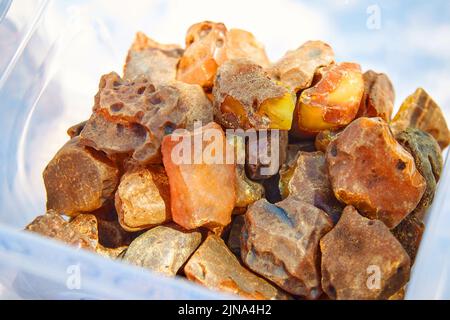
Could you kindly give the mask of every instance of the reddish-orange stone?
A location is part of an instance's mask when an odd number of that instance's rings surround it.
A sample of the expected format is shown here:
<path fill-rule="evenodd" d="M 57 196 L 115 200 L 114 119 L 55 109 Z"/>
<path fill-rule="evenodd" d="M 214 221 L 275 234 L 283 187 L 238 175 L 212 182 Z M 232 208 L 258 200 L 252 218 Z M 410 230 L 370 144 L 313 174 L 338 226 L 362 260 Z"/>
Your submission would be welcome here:
<path fill-rule="evenodd" d="M 336 197 L 346 204 L 355 206 L 366 217 L 383 221 L 390 228 L 394 228 L 410 213 L 416 208 L 424 193 L 426 186 L 426 181 L 417 169 L 413 157 L 394 138 L 387 123 L 379 118 L 359 118 L 351 124 L 334 140 L 330 144 L 327 150 L 327 160 L 332 186 Z"/>
<path fill-rule="evenodd" d="M 193 132 L 188 132 L 166 136 L 163 141 L 162 146 L 163 161 L 169 179 L 172 217 L 175 222 L 187 229 L 192 229 L 202 226 L 212 229 L 228 225 L 231 221 L 231 215 L 236 201 L 235 164 L 217 163 L 212 163 L 204 158 L 196 164 L 194 163 L 195 157 L 183 158 L 187 160 L 176 159 L 177 155 L 192 152 L 185 150 L 179 153 L 183 146 L 188 146 L 196 153 L 202 151 L 204 155 L 213 148 L 215 143 L 218 147 L 215 152 L 223 152 L 225 156 L 225 150 L 221 150 L 219 144 L 225 148 L 227 142 L 222 128 L 217 124 L 213 122 Z M 215 138 L 219 139 L 200 144 L 201 150 L 194 150 L 197 146 L 194 142 L 198 138 L 202 139 L 202 134 L 216 134 Z"/>

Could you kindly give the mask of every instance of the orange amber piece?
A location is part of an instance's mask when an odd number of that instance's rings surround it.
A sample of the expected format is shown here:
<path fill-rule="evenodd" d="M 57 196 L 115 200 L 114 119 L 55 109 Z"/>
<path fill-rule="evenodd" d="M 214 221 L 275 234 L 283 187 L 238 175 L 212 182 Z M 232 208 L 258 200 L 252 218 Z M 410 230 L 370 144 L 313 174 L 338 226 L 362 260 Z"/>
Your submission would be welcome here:
<path fill-rule="evenodd" d="M 410 213 L 417 207 L 425 191 L 426 181 L 417 169 L 412 155 L 403 148 L 394 138 L 387 123 L 380 118 L 359 118 L 351 124 L 334 140 L 330 144 L 327 150 L 327 162 L 332 185 L 336 197 L 346 204 L 355 206 L 364 215 L 372 219 L 378 219 L 382 221 L 390 228 L 394 228 Z"/>
<path fill-rule="evenodd" d="M 162 150 L 164 165 L 169 179 L 172 217 L 175 222 L 187 229 L 193 229 L 201 226 L 205 226 L 211 229 L 228 225 L 231 221 L 231 215 L 236 201 L 235 164 L 225 164 L 225 157 L 217 161 L 208 161 L 204 158 L 195 163 L 195 155 L 184 160 L 178 158 L 179 154 L 185 155 L 193 150 L 197 154 L 202 152 L 204 156 L 208 150 L 217 155 L 222 152 L 225 156 L 226 139 L 222 128 L 217 124 L 213 122 L 193 132 L 168 135 L 163 139 Z M 204 135 L 214 135 L 214 139 L 208 143 L 204 142 L 198 146 L 195 142 Z M 191 150 L 184 150 L 178 153 L 185 146 L 191 147 Z"/>

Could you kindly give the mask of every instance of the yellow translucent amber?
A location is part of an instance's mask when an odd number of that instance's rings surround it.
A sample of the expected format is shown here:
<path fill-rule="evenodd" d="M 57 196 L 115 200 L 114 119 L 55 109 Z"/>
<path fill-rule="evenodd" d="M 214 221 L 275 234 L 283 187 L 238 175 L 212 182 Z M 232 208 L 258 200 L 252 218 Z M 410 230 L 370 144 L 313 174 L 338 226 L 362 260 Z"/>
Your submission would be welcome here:
<path fill-rule="evenodd" d="M 266 115 L 271 121 L 269 127 L 270 129 L 289 130 L 291 129 L 293 117 L 293 113 L 295 108 L 295 101 L 291 93 L 286 93 L 283 97 L 279 98 L 269 99 L 263 102 L 260 107 L 258 113 Z"/>

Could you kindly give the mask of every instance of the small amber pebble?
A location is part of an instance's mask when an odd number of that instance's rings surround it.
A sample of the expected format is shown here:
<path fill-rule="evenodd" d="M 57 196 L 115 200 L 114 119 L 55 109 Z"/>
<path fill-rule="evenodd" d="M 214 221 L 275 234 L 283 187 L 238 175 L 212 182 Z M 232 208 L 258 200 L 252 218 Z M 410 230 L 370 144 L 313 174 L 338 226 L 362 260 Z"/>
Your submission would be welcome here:
<path fill-rule="evenodd" d="M 294 197 L 290 197 L 274 205 L 269 203 L 264 199 L 258 201 L 251 205 L 245 215 L 245 224 L 242 232 L 241 247 L 241 254 L 243 262 L 253 271 L 273 282 L 289 293 L 311 299 L 317 299 L 322 293 L 321 287 L 319 261 L 319 239 L 332 228 L 332 222 L 325 212 Z"/>
<path fill-rule="evenodd" d="M 391 120 L 395 98 L 395 94 L 393 86 L 387 75 L 369 70 L 363 74 L 364 84 L 364 93 L 357 117 L 379 117 L 388 122 Z"/>
<path fill-rule="evenodd" d="M 396 135 L 410 127 L 416 128 L 429 133 L 436 139 L 442 149 L 444 149 L 450 144 L 450 134 L 445 117 L 440 107 L 436 103 L 423 88 L 418 88 L 414 93 L 405 99 L 401 106 L 399 111 L 396 115 L 391 123 L 391 128 Z"/>
<path fill-rule="evenodd" d="M 56 211 L 71 216 L 75 216 L 82 212 L 89 212 L 100 208 L 108 199 L 112 198 L 119 179 L 119 173 L 117 168 L 112 162 L 99 152 L 90 148 L 80 145 L 78 137 L 75 137 L 62 147 L 46 167 L 43 173 L 43 177 L 47 195 L 47 209 Z"/>
<path fill-rule="evenodd" d="M 359 64 L 351 63 L 340 63 L 319 69 L 319 81 L 312 87 L 303 91 L 301 94 L 296 107 L 297 127 L 294 127 L 293 133 L 300 136 L 303 132 L 307 134 L 312 134 L 329 129 L 334 129 L 346 126 L 356 117 L 364 91 L 364 82 Z"/>
<path fill-rule="evenodd" d="M 115 196 L 115 205 L 119 217 L 119 221 L 123 228 L 128 231 L 136 231 L 149 228 L 155 225 L 161 224 L 171 220 L 170 205 L 170 193 L 168 179 L 163 167 L 154 165 L 149 167 L 136 169 L 125 173 L 122 178 Z"/>
<path fill-rule="evenodd" d="M 344 211 L 337 225 L 321 239 L 320 244 L 322 255 L 322 288 L 330 298 L 339 300 L 358 299 L 364 300 L 373 299 L 387 299 L 401 289 L 409 281 L 410 263 L 410 258 L 401 245 L 386 226 L 380 221 L 367 219 L 359 215 L 354 207 L 348 206 Z"/>
<path fill-rule="evenodd" d="M 417 207 L 426 189 L 426 181 L 417 169 L 413 157 L 394 138 L 387 123 L 379 118 L 359 118 L 350 124 L 337 138 L 332 141 L 327 150 L 327 162 L 332 185 L 335 194 L 338 199 L 346 204 L 355 206 L 361 213 L 372 219 L 378 219 L 382 221 L 390 228 L 394 228 L 410 213 Z"/>
<path fill-rule="evenodd" d="M 268 300 L 279 299 L 288 299 L 287 295 L 263 279 L 257 276 L 241 266 L 238 260 L 228 248 L 220 237 L 214 235 L 210 235 L 191 257 L 184 268 L 184 272 L 189 280 L 194 281 L 209 288 L 232 294 L 238 295 L 248 299 Z"/>
<path fill-rule="evenodd" d="M 300 90 L 305 89 L 311 86 L 316 70 L 320 67 L 324 67 L 334 63 L 334 53 L 331 47 L 326 43 L 319 41 L 308 41 L 295 50 L 289 51 L 278 61 L 268 69 L 269 74 L 275 79 L 280 81 L 296 92 Z"/>
<path fill-rule="evenodd" d="M 231 221 L 231 215 L 236 201 L 235 164 L 227 164 L 224 157 L 226 153 L 224 149 L 227 143 L 222 128 L 217 124 L 213 122 L 193 132 L 180 133 L 176 135 L 168 135 L 163 140 L 162 146 L 163 162 L 169 179 L 172 217 L 175 222 L 187 229 L 192 229 L 202 226 L 211 228 L 227 226 Z M 201 151 L 204 155 L 207 151 L 215 150 L 215 154 L 220 157 L 216 163 L 209 163 L 202 159 L 195 164 L 195 155 L 191 157 L 192 148 L 196 154 Z M 215 137 L 212 142 L 195 145 L 195 141 L 209 134 Z M 187 145 L 191 150 L 182 150 L 182 154 L 189 153 L 189 159 L 174 159 L 179 155 L 178 151 Z"/>

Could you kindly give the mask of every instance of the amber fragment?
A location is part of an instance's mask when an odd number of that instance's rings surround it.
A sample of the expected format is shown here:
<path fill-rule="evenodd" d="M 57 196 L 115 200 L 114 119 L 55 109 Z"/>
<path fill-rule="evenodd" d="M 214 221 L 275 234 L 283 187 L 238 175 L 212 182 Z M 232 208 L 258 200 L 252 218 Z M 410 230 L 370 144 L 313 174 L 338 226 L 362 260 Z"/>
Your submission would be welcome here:
<path fill-rule="evenodd" d="M 392 296 L 387 299 L 390 300 L 404 300 L 405 296 L 405 288 L 400 289 L 397 293 L 396 293 L 392 295 Z"/>
<path fill-rule="evenodd" d="M 283 199 L 291 195 L 302 201 L 312 205 L 326 212 L 335 224 L 343 211 L 343 206 L 336 198 L 333 192 L 330 182 L 327 165 L 324 153 L 320 152 L 306 152 L 300 151 L 294 161 L 288 166 L 283 167 L 280 171 L 280 179 L 279 186 Z"/>
<path fill-rule="evenodd" d="M 221 127 L 213 122 L 193 132 L 180 133 L 166 136 L 162 144 L 162 150 L 164 165 L 169 179 L 172 217 L 175 222 L 187 229 L 192 229 L 202 226 L 212 228 L 227 226 L 231 221 L 231 214 L 236 201 L 235 164 L 227 164 L 225 159 L 226 153 L 225 149 L 227 144 L 224 133 Z M 201 159 L 195 164 L 197 156 L 191 154 L 192 148 L 196 154 L 208 155 L 208 150 L 219 158 L 206 160 L 210 157 Z M 182 150 L 183 155 L 189 155 L 189 158 L 179 158 L 179 152 L 186 145 L 189 150 Z M 202 138 L 206 135 L 214 136 L 213 141 L 207 142 Z M 197 138 L 204 142 L 200 145 L 196 145 Z"/>
<path fill-rule="evenodd" d="M 183 53 L 183 49 L 177 45 L 166 45 L 158 43 L 148 37 L 143 32 L 138 32 L 128 54 L 124 68 L 124 78 L 132 80 L 139 78 L 143 76 L 156 86 L 159 86 L 167 84 L 176 79 L 176 71 L 178 62 Z"/>
<path fill-rule="evenodd" d="M 274 79 L 278 80 L 287 85 L 296 92 L 300 90 L 305 89 L 311 86 L 316 70 L 320 67 L 328 66 L 334 62 L 334 53 L 331 47 L 326 43 L 319 41 L 308 41 L 295 50 L 289 51 L 277 62 L 273 66 L 269 68 L 269 73 Z"/>
<path fill-rule="evenodd" d="M 135 239 L 130 245 L 124 255 L 123 260 L 129 263 L 152 270 L 167 276 L 175 276 L 179 270 L 199 245 L 201 241 L 201 234 L 198 232 L 190 232 L 171 226 L 158 226 L 144 233 Z"/>
<path fill-rule="evenodd" d="M 427 184 L 426 190 L 420 202 L 414 211 L 414 214 L 422 221 L 434 198 L 435 191 L 443 168 L 443 161 L 440 148 L 435 139 L 429 134 L 418 129 L 409 128 L 396 136 L 397 141 L 411 153 L 415 160 L 416 167 L 425 179 Z"/>
<path fill-rule="evenodd" d="M 228 248 L 220 237 L 214 235 L 210 235 L 191 257 L 184 268 L 184 271 L 188 279 L 201 284 L 209 288 L 241 296 L 245 298 L 254 299 L 286 299 L 288 296 L 270 284 L 265 280 L 257 276 L 241 266 L 238 260 Z"/>
<path fill-rule="evenodd" d="M 317 299 L 321 294 L 321 288 L 319 258 L 319 239 L 332 228 L 332 222 L 325 212 L 294 197 L 289 197 L 275 205 L 269 203 L 264 199 L 258 201 L 251 205 L 245 215 L 245 221 L 241 241 L 241 254 L 243 262 L 253 271 L 270 280 L 289 293 L 311 299 Z"/>
<path fill-rule="evenodd" d="M 331 141 L 335 139 L 341 131 L 342 130 L 325 130 L 318 133 L 315 139 L 315 148 L 319 151 L 326 153 L 327 148 Z"/>
<path fill-rule="evenodd" d="M 115 248 L 124 247 L 128 246 L 135 237 L 136 237 L 137 233 L 128 232 L 124 230 L 116 218 L 116 220 L 103 220 L 97 217 L 98 224 L 99 242 L 101 245 L 107 248 Z"/>
<path fill-rule="evenodd" d="M 327 150 L 327 159 L 329 172 L 334 193 L 339 200 L 349 205 L 354 205 L 364 215 L 372 219 L 378 219 L 382 221 L 390 228 L 394 228 L 410 213 L 417 207 L 426 189 L 426 181 L 417 169 L 413 157 L 394 138 L 386 122 L 379 118 L 359 118 L 352 123 L 335 139 L 331 142 Z"/>
<path fill-rule="evenodd" d="M 114 166 L 112 162 L 100 153 L 89 148 L 80 145 L 78 137 L 72 139 L 61 148 L 47 166 L 43 173 L 43 177 L 47 194 L 47 209 L 56 211 L 70 216 L 74 216 L 81 212 L 88 212 L 99 208 L 109 199 L 113 197 L 113 193 L 118 183 L 118 169 Z"/>
<path fill-rule="evenodd" d="M 246 142 L 246 171 L 249 178 L 253 180 L 265 180 L 277 174 L 279 169 L 286 160 L 288 143 L 288 132 L 279 130 L 270 130 L 266 131 L 260 131 L 256 132 L 256 140 L 251 138 Z"/>
<path fill-rule="evenodd" d="M 240 245 L 242 233 L 242 228 L 244 224 L 244 215 L 238 215 L 233 218 L 233 220 L 228 238 L 227 243 L 228 248 L 234 253 L 239 260 L 241 256 L 241 250 Z"/>
<path fill-rule="evenodd" d="M 225 62 L 219 69 L 213 88 L 214 102 L 213 106 L 216 121 L 226 128 L 238 128 L 273 129 L 288 130 L 291 128 L 293 112 L 295 105 L 294 97 L 285 87 L 272 81 L 262 67 L 247 59 L 238 59 Z"/>
<path fill-rule="evenodd" d="M 444 149 L 450 144 L 450 134 L 445 117 L 440 107 L 436 103 L 423 88 L 418 88 L 414 93 L 405 99 L 401 106 L 399 111 L 394 118 L 391 124 L 391 128 L 395 134 L 399 133 L 410 127 L 416 128 L 429 133 L 436 139 L 442 149 Z"/>
<path fill-rule="evenodd" d="M 227 32 L 226 49 L 226 58 L 229 60 L 241 58 L 246 58 L 251 60 L 255 63 L 263 67 L 267 67 L 270 63 L 270 62 L 266 54 L 264 46 L 259 42 L 256 39 L 253 34 L 247 31 L 239 29 L 231 29 Z"/>
<path fill-rule="evenodd" d="M 387 299 L 401 289 L 409 281 L 410 263 L 410 258 L 401 245 L 382 222 L 377 220 L 370 220 L 359 215 L 354 207 L 348 206 L 344 211 L 337 225 L 321 239 L 320 244 L 322 255 L 322 288 L 330 298 L 342 300 L 353 299 Z"/>
<path fill-rule="evenodd" d="M 168 178 L 163 167 L 156 165 L 140 168 L 125 173 L 122 177 L 117 191 L 115 197 L 115 204 L 120 223 L 123 228 L 128 231 L 136 231 L 150 228 L 150 227 L 164 223 L 171 220 L 170 205 L 170 192 Z"/>
<path fill-rule="evenodd" d="M 410 214 L 395 228 L 392 231 L 394 235 L 397 239 L 402 245 L 405 250 L 408 254 L 411 260 L 411 264 L 413 264 L 415 260 L 425 227 L 423 223 L 419 219 L 419 218 L 412 214 Z"/>
<path fill-rule="evenodd" d="M 393 109 L 394 108 L 395 94 L 393 86 L 387 75 L 369 70 L 363 74 L 364 84 L 364 93 L 358 113 L 357 117 L 379 117 L 388 122 L 391 120 Z"/>
<path fill-rule="evenodd" d="M 70 127 L 67 131 L 67 135 L 68 134 L 70 138 L 75 138 L 73 137 L 79 136 L 79 135 L 83 129 L 87 122 L 86 120 L 75 125 Z"/>
<path fill-rule="evenodd" d="M 321 131 L 329 129 L 335 129 L 346 126 L 356 117 L 364 90 L 364 84 L 360 66 L 354 63 L 340 63 L 319 69 L 318 73 L 319 81 L 312 87 L 303 91 L 297 103 L 296 110 L 295 126 L 293 128 L 293 134 L 300 137 L 302 134 L 313 135 Z"/>

